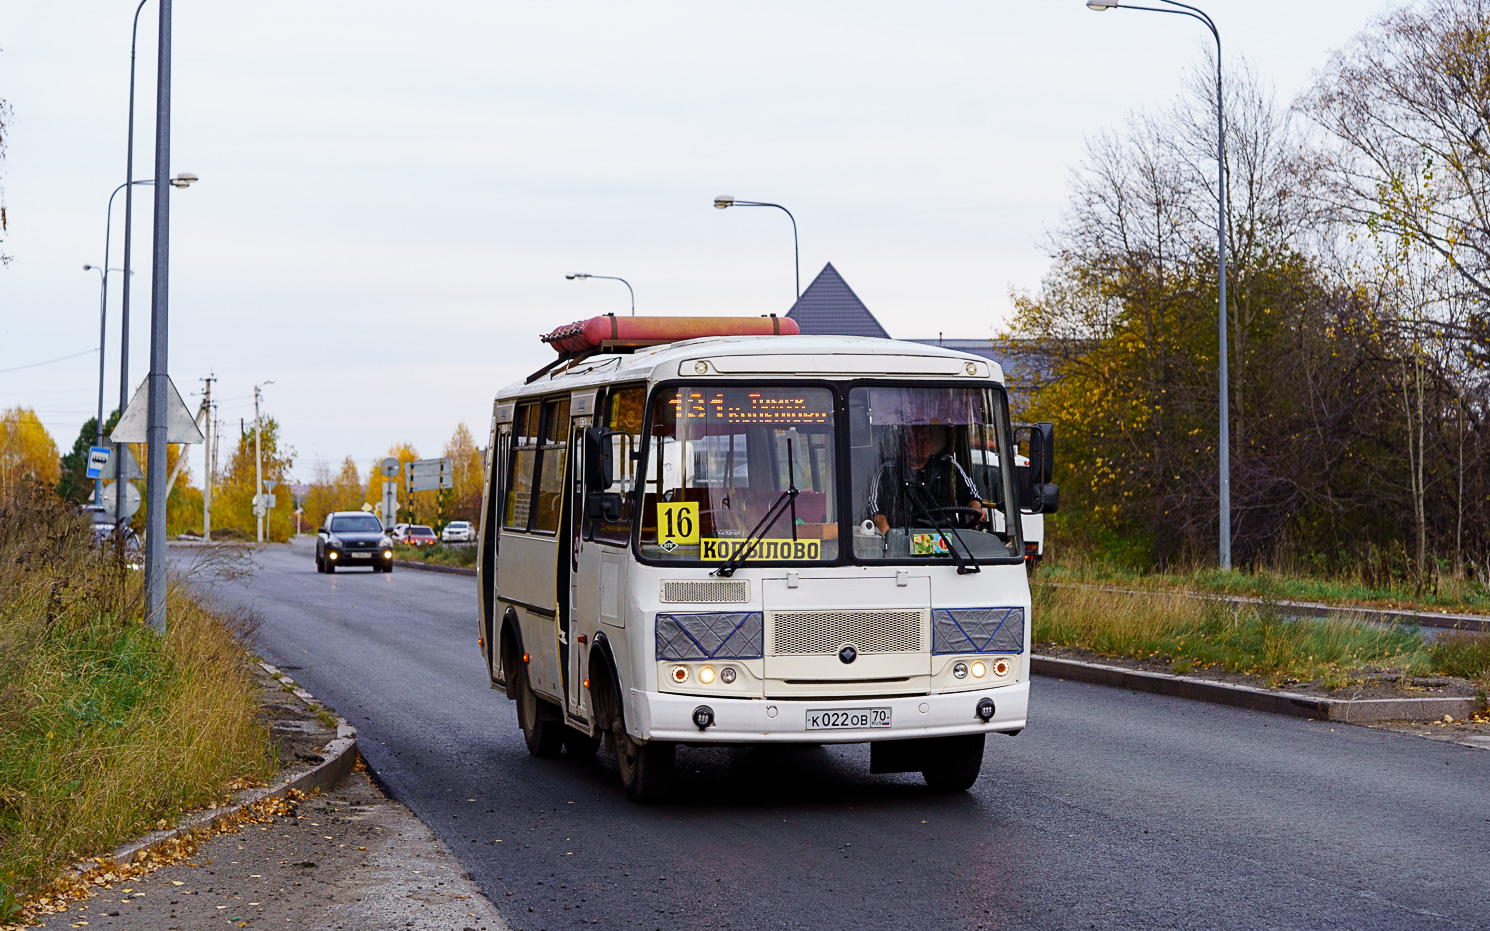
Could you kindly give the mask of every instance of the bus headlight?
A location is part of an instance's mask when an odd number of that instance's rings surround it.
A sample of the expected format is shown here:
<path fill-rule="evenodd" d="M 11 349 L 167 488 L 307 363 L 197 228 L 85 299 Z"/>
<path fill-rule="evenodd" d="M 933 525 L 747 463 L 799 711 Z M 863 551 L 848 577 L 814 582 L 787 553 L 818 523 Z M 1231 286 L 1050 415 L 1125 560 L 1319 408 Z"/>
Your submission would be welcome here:
<path fill-rule="evenodd" d="M 968 674 L 968 667 L 966 663 L 958 662 L 953 666 L 952 673 L 956 679 L 964 679 Z"/>
<path fill-rule="evenodd" d="M 726 685 L 731 684 L 736 680 L 737 674 L 736 670 L 732 667 L 724 667 L 719 674 L 721 682 Z"/>
<path fill-rule="evenodd" d="M 713 667 L 706 665 L 701 667 L 698 674 L 700 682 L 705 685 L 709 685 L 713 683 L 716 677 L 716 673 Z"/>
<path fill-rule="evenodd" d="M 680 684 L 687 682 L 689 675 L 688 667 L 679 665 L 672 668 L 671 676 L 673 681 Z"/>
<path fill-rule="evenodd" d="M 981 678 L 987 673 L 987 667 L 983 662 L 977 661 L 972 664 L 970 671 L 974 678 Z"/>

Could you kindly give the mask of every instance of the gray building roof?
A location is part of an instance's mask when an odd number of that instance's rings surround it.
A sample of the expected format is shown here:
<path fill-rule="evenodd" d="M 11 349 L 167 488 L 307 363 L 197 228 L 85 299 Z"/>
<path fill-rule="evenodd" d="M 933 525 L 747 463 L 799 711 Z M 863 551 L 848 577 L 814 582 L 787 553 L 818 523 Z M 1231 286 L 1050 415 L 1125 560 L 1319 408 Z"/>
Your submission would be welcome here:
<path fill-rule="evenodd" d="M 802 294 L 787 315 L 797 323 L 802 333 L 808 335 L 840 335 L 889 338 L 888 333 L 829 262 Z"/>

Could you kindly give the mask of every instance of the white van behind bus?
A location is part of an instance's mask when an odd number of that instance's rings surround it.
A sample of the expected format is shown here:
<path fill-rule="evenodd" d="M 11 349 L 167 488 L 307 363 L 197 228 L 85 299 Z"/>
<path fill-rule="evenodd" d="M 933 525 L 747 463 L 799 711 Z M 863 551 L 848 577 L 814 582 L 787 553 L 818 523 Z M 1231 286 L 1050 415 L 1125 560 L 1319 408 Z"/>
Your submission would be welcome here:
<path fill-rule="evenodd" d="M 496 396 L 479 540 L 479 636 L 491 683 L 517 703 L 525 743 L 533 754 L 593 753 L 604 739 L 614 750 L 627 794 L 639 802 L 665 797 L 678 745 L 870 742 L 872 772 L 920 772 L 935 790 L 964 791 L 978 778 L 988 733 L 1016 734 L 1025 726 L 1029 689 L 1030 601 L 1019 512 L 1054 510 L 1049 427 L 1037 424 L 1026 443 L 1030 466 L 998 469 L 1016 458 L 1000 368 L 982 357 L 917 344 L 864 338 L 757 335 L 670 339 L 675 334 L 793 331 L 790 320 L 667 318 L 600 318 L 550 334 L 560 359 Z"/>

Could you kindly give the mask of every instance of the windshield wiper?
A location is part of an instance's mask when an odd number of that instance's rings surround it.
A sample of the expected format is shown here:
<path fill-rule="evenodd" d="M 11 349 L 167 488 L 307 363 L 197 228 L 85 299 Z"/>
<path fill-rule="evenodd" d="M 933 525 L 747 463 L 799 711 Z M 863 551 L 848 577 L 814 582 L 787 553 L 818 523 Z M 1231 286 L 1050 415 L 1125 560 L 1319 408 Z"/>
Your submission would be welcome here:
<path fill-rule="evenodd" d="M 743 545 L 722 565 L 710 574 L 721 577 L 730 577 L 744 562 L 750 552 L 770 530 L 784 513 L 789 509 L 793 512 L 793 539 L 796 540 L 795 513 L 795 500 L 799 493 L 794 482 L 794 471 L 791 460 L 791 441 L 787 440 L 788 462 L 788 488 L 781 493 L 745 540 Z"/>
<path fill-rule="evenodd" d="M 951 528 L 953 532 L 950 537 L 944 528 L 949 525 L 945 517 L 940 515 L 939 508 L 921 483 L 906 481 L 905 487 L 918 493 L 920 497 L 918 503 L 926 512 L 933 525 L 947 546 L 948 551 L 958 566 L 958 574 L 969 574 L 981 572 L 971 548 L 957 533 L 955 527 Z M 967 548 L 967 556 L 963 556 L 951 542 L 951 536 L 957 537 L 959 543 Z"/>

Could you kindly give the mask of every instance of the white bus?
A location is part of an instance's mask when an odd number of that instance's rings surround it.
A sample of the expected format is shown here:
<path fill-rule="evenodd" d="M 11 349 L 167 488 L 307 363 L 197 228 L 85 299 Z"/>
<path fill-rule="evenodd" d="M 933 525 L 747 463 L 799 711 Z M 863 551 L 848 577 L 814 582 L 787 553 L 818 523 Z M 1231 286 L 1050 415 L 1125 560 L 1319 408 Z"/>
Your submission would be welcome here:
<path fill-rule="evenodd" d="M 993 462 L 1016 462 L 1000 368 L 983 357 L 918 344 L 866 338 L 775 335 L 680 337 L 796 328 L 774 318 L 602 318 L 611 339 L 572 339 L 580 323 L 544 338 L 562 350 L 558 361 L 496 396 L 479 541 L 479 640 L 493 686 L 515 701 L 527 747 L 533 755 L 593 754 L 603 740 L 615 753 L 624 789 L 637 802 L 665 797 L 677 745 L 869 742 L 874 773 L 920 772 L 933 789 L 962 792 L 980 773 L 986 733 L 1017 734 L 1025 725 L 1029 686 L 1030 602 L 1018 508 L 1054 510 L 1049 429 L 1029 442 L 1030 466 L 1001 472 Z"/>

